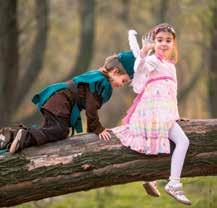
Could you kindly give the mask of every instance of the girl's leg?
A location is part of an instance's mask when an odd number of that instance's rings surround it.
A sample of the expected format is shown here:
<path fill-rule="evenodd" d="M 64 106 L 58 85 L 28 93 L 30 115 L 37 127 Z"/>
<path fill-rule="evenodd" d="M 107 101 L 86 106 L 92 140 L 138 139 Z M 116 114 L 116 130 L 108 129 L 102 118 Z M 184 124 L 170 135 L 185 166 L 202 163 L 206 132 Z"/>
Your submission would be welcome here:
<path fill-rule="evenodd" d="M 174 142 L 176 146 L 171 159 L 171 171 L 170 175 L 169 182 L 165 187 L 165 191 L 170 195 L 176 199 L 178 201 L 184 204 L 189 205 L 191 204 L 191 201 L 185 196 L 183 191 L 182 189 L 182 185 L 180 182 L 180 180 L 182 169 L 189 144 L 189 141 L 187 137 L 181 128 L 176 122 L 172 127 L 169 132 L 169 136 L 170 140 Z"/>
<path fill-rule="evenodd" d="M 169 139 L 174 142 L 176 146 L 175 147 L 171 160 L 171 165 L 170 180 L 175 182 L 176 180 L 180 181 L 181 174 L 185 158 L 189 145 L 189 140 L 184 132 L 179 125 L 180 124 L 175 123 L 174 124 L 170 130 L 169 133 Z"/>

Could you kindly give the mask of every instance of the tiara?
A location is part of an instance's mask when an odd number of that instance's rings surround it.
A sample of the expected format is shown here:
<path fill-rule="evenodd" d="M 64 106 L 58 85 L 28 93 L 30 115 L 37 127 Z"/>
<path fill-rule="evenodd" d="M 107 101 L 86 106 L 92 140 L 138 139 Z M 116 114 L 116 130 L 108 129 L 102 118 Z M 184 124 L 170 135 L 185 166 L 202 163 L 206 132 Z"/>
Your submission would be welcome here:
<path fill-rule="evenodd" d="M 161 31 L 165 31 L 165 30 L 169 32 L 170 32 L 175 35 L 176 33 L 173 27 L 169 26 L 161 26 L 163 27 L 159 27 L 154 30 L 155 35 L 156 34 L 160 32 Z"/>

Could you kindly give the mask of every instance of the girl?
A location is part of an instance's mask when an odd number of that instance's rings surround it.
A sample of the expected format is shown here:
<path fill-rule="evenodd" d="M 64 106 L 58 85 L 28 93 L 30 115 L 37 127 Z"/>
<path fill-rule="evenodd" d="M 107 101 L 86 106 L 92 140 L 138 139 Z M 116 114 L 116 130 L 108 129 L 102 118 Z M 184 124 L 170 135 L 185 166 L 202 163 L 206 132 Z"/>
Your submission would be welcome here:
<path fill-rule="evenodd" d="M 44 118 L 44 124 L 39 128 L 21 128 L 17 133 L 13 141 L 4 139 L 0 139 L 1 149 L 9 146 L 9 152 L 12 154 L 25 148 L 34 145 L 41 145 L 50 142 L 52 142 L 66 138 L 69 132 L 69 127 L 72 127 L 74 133 L 74 128 L 78 133 L 82 131 L 80 112 L 81 110 L 85 109 L 87 118 L 87 131 L 99 135 L 100 139 L 109 140 L 111 134 L 100 123 L 97 110 L 101 108 L 102 105 L 109 100 L 112 94 L 112 88 L 118 88 L 123 86 L 130 81 L 134 72 L 133 68 L 135 59 L 131 51 L 125 51 L 116 55 L 106 58 L 104 65 L 97 70 L 92 70 L 77 76 L 66 82 L 58 83 L 50 85 L 37 94 L 33 98 L 33 103 L 37 105 L 39 109 L 42 113 Z"/>
<path fill-rule="evenodd" d="M 168 184 L 164 187 L 166 192 L 180 202 L 189 205 L 192 203 L 184 194 L 180 180 L 181 173 L 185 157 L 189 144 L 189 140 L 181 128 L 175 121 L 179 119 L 179 115 L 177 105 L 177 85 L 176 70 L 174 65 L 177 61 L 176 34 L 174 28 L 170 25 L 165 23 L 156 26 L 148 35 L 146 39 L 146 42 L 141 50 L 137 51 L 136 41 L 134 39 L 134 46 L 131 41 L 131 49 L 134 50 L 134 55 L 137 56 L 134 67 L 135 74 L 132 83 L 133 89 L 138 95 L 135 99 L 133 104 L 130 108 L 127 115 L 124 119 L 125 124 L 121 126 L 112 129 L 115 135 L 121 140 L 122 144 L 138 152 L 150 155 L 155 155 L 161 153 L 170 153 L 170 146 L 169 139 L 174 142 L 176 146 L 172 156 L 171 165 L 171 170 Z M 153 182 L 148 186 L 156 189 Z M 154 54 L 149 56 L 150 52 L 153 48 Z M 150 41 L 154 41 L 154 43 L 150 43 Z"/>

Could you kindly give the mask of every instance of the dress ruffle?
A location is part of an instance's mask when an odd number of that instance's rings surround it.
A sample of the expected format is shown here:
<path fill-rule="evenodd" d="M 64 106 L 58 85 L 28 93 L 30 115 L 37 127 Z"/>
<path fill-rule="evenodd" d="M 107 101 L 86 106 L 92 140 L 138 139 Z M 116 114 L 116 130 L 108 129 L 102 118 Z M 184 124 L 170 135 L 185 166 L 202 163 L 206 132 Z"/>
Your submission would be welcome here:
<path fill-rule="evenodd" d="M 170 153 L 170 144 L 168 136 L 169 129 L 170 129 L 175 121 L 179 119 L 179 116 L 177 104 L 177 82 L 175 68 L 173 64 L 167 63 L 161 63 L 160 65 L 158 60 L 157 62 L 158 66 L 158 70 L 147 73 L 143 72 L 143 77 L 139 76 L 138 73 L 141 75 L 141 70 L 137 70 L 133 82 L 134 87 L 141 93 L 139 102 L 134 102 L 135 108 L 127 124 L 123 125 L 117 127 L 112 129 L 115 135 L 119 138 L 123 145 L 132 149 L 132 150 L 150 155 L 155 155 L 161 153 Z M 146 86 L 148 80 L 161 76 L 169 76 L 173 78 L 170 80 L 168 79 L 155 81 Z M 141 91 L 142 87 L 145 90 Z M 155 59 L 152 57 L 152 61 Z"/>

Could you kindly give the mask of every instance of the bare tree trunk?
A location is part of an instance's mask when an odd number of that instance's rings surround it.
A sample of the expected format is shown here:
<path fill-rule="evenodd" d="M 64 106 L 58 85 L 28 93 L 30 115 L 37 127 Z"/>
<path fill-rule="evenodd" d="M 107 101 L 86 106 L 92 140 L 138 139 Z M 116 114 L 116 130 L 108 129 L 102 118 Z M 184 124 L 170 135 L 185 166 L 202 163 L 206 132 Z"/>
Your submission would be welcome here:
<path fill-rule="evenodd" d="M 131 1 L 129 0 L 122 0 L 122 10 L 120 14 L 120 17 L 125 25 L 127 26 L 129 22 L 130 9 L 130 5 Z"/>
<path fill-rule="evenodd" d="M 13 103 L 15 95 L 17 85 L 18 67 L 19 63 L 18 56 L 18 36 L 17 13 L 17 0 L 9 0 L 7 1 L 0 1 L 0 26 L 1 24 L 0 31 L 0 99 L 1 97 L 0 106 L 0 126 L 2 126 L 9 122 L 11 118 L 13 110 Z"/>
<path fill-rule="evenodd" d="M 17 109 L 22 102 L 24 98 L 28 92 L 33 82 L 37 77 L 38 74 L 41 69 L 43 61 L 45 48 L 46 48 L 47 26 L 47 10 L 48 8 L 47 1 L 41 0 L 36 1 L 37 9 L 36 16 L 38 28 L 36 39 L 32 49 L 31 55 L 31 60 L 29 65 L 26 70 L 26 74 L 19 81 L 19 74 L 20 70 L 19 65 L 19 52 L 18 41 L 19 37 L 17 7 L 17 0 L 10 0 L 6 1 L 0 1 L 0 25 L 1 23 L 0 32 L 0 95 L 1 99 L 0 106 L 0 126 L 8 125 Z"/>
<path fill-rule="evenodd" d="M 29 91 L 33 83 L 37 78 L 42 69 L 47 42 L 48 24 L 49 5 L 47 0 L 36 0 L 35 16 L 37 27 L 37 34 L 30 53 L 29 56 L 31 60 L 30 61 L 25 71 L 26 72 L 23 76 L 19 81 L 19 87 L 17 90 L 15 104 L 16 102 L 16 108 L 18 108 L 24 99 L 26 95 Z"/>
<path fill-rule="evenodd" d="M 170 158 L 168 155 L 148 156 L 134 152 L 121 145 L 118 139 L 114 137 L 108 142 L 100 141 L 96 135 L 92 134 L 85 134 L 74 137 L 54 143 L 44 145 L 37 147 L 29 148 L 18 154 L 0 159 L 0 206 L 10 206 L 30 201 L 58 195 L 107 186 L 135 181 L 162 179 L 168 178 L 170 170 Z M 181 122 L 180 124 L 190 139 L 190 146 L 186 160 L 182 176 L 187 177 L 198 176 L 217 175 L 217 119 L 209 120 L 196 120 Z"/>
<path fill-rule="evenodd" d="M 81 29 L 80 40 L 79 51 L 77 56 L 75 65 L 71 68 L 70 73 L 63 79 L 58 81 L 65 81 L 70 79 L 76 74 L 83 72 L 87 70 L 89 66 L 93 56 L 94 47 L 95 27 L 95 0 L 81 0 L 80 3 L 80 12 L 79 10 L 80 16 L 80 25 Z M 37 123 L 41 117 L 39 115 L 35 115 L 39 113 L 37 112 L 25 118 L 23 118 L 22 122 L 25 123 Z"/>
<path fill-rule="evenodd" d="M 169 8 L 170 0 L 161 0 L 158 13 L 157 16 L 158 24 L 164 22 L 168 21 L 167 20 L 167 13 Z"/>
<path fill-rule="evenodd" d="M 210 34 L 211 34 L 210 53 L 210 59 L 209 72 L 208 89 L 209 99 L 210 109 L 210 113 L 212 117 L 217 117 L 217 74 L 217 1 L 215 0 L 214 0 L 211 9 L 212 14 L 211 23 L 211 30 Z"/>
<path fill-rule="evenodd" d="M 95 29 L 95 0 L 80 0 L 80 21 L 81 19 L 80 28 L 81 26 L 80 42 L 79 51 L 76 60 L 76 65 L 71 68 L 71 72 L 62 80 L 64 81 L 68 79 L 70 79 L 76 74 L 83 72 L 87 70 L 89 66 L 93 56 L 94 45 Z"/>
<path fill-rule="evenodd" d="M 183 88 L 178 91 L 178 102 L 180 103 L 187 99 L 188 95 L 190 94 L 201 77 L 204 73 L 204 71 L 206 63 L 206 49 L 204 48 L 202 48 L 202 53 L 201 57 L 205 57 L 199 61 L 201 61 L 201 64 L 200 64 L 198 69 L 193 74 L 192 76 L 191 74 L 191 78 L 186 85 L 182 87 Z"/>

